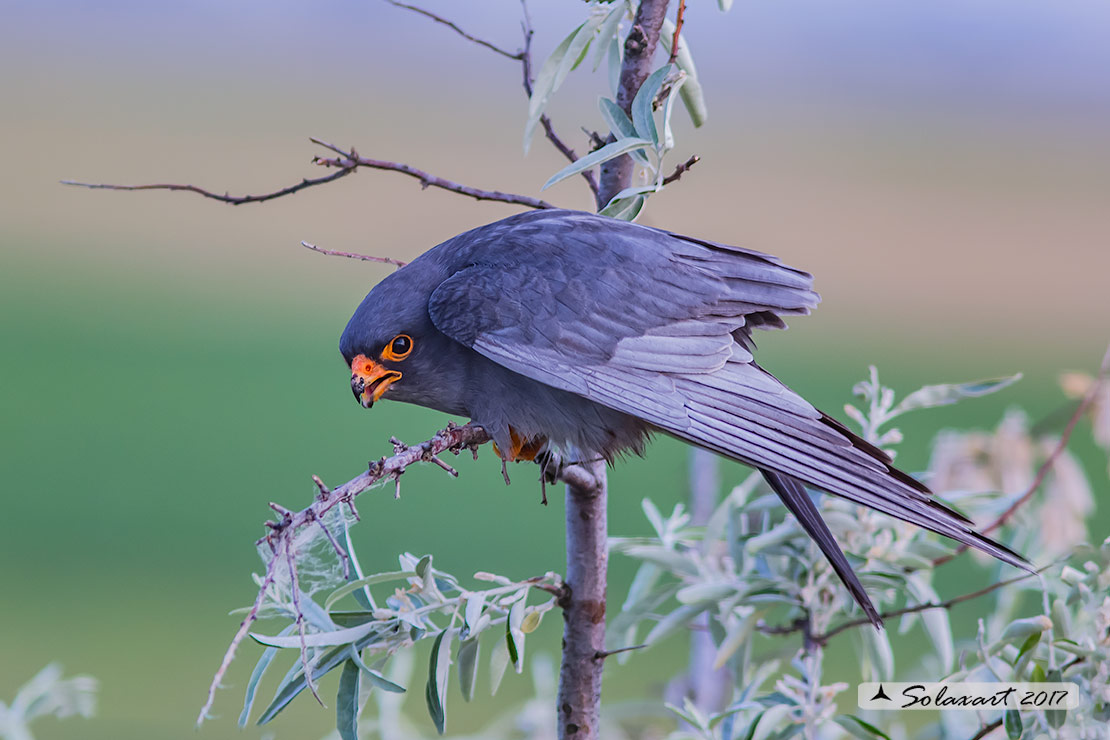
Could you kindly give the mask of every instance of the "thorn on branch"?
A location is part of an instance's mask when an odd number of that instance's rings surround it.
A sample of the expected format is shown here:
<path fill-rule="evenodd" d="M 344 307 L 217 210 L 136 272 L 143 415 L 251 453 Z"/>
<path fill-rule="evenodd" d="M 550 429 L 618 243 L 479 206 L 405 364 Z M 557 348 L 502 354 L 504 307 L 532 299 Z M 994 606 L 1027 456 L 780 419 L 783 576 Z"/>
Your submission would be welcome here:
<path fill-rule="evenodd" d="M 594 656 L 595 660 L 602 660 L 613 655 L 649 647 L 646 643 L 641 645 L 628 646 L 611 650 L 596 651 Z"/>
<path fill-rule="evenodd" d="M 331 492 L 319 476 L 313 474 L 311 477 L 318 490 L 318 499 L 327 499 L 331 494 Z"/>

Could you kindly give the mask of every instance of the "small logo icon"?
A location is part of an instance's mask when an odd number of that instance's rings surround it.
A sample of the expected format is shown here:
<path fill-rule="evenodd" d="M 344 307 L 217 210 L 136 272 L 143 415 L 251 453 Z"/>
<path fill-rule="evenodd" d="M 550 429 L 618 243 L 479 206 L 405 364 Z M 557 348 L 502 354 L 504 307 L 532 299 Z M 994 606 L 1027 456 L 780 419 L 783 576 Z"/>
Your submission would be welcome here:
<path fill-rule="evenodd" d="M 887 701 L 892 701 L 890 697 L 885 693 L 882 683 L 880 683 L 877 691 L 874 696 L 870 697 L 872 701 L 880 700 L 881 699 Z"/>

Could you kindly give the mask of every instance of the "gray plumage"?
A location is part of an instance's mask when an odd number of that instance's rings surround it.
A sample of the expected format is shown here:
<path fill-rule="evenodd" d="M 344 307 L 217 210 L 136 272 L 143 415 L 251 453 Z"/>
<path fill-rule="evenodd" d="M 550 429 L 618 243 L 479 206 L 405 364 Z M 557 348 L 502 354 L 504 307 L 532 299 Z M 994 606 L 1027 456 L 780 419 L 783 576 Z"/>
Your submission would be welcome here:
<path fill-rule="evenodd" d="M 577 454 L 613 457 L 625 451 L 641 452 L 647 434 L 657 429 L 758 468 L 823 551 L 869 617 L 878 624 L 876 612 L 800 481 L 981 549 L 1006 562 L 1027 568 L 1021 556 L 974 531 L 968 520 L 935 501 L 923 485 L 893 467 L 886 455 L 816 409 L 754 362 L 751 330 L 785 328 L 782 316 L 808 313 L 819 301 L 810 275 L 764 254 L 580 212 L 551 210 L 521 214 L 462 234 L 434 248 L 382 281 L 362 302 L 342 335 L 341 350 L 348 363 L 358 354 L 376 358 L 395 334 L 408 333 L 416 343 L 411 355 L 395 365 L 404 375 L 384 396 L 471 418 L 486 428 L 502 450 L 511 450 L 510 429 L 521 438 L 541 438 Z"/>

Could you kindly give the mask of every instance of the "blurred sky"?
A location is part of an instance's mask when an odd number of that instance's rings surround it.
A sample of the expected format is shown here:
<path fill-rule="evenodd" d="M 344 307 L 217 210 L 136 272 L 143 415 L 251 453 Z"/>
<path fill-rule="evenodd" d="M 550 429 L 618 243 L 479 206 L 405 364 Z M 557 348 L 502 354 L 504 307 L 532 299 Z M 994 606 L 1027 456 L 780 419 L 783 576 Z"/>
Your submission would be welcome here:
<path fill-rule="evenodd" d="M 434 191 L 393 173 L 367 171 L 269 204 L 232 208 L 183 193 L 115 193 L 62 187 L 57 181 L 183 182 L 236 193 L 269 191 L 319 172 L 310 165 L 312 135 L 480 187 L 532 193 L 563 163 L 540 138 L 524 158 L 519 141 L 526 113 L 518 66 L 401 9 L 367 2 L 0 2 L 0 415 L 0 477 L 8 488 L 0 528 L 3 598 L 29 607 L 0 614 L 0 701 L 52 657 L 103 678 L 105 709 L 96 724 L 51 725 L 41 737 L 193 737 L 189 722 L 233 623 L 224 613 L 249 597 L 254 541 L 271 499 L 295 506 L 314 471 L 330 482 L 345 480 L 394 433 L 413 442 L 443 423 L 440 417 L 385 403 L 368 416 L 352 403 L 336 344 L 351 310 L 385 269 L 307 253 L 300 239 L 334 249 L 410 257 L 456 233 L 518 210 Z M 825 302 L 813 316 L 795 319 L 790 332 L 761 338 L 761 361 L 824 408 L 838 409 L 871 362 L 898 388 L 1026 371 L 1027 379 L 1001 396 L 924 414 L 908 425 L 904 464 L 920 470 L 932 435 L 941 425 L 993 426 L 1007 404 L 1022 404 L 1038 419 L 1058 408 L 1057 370 L 1093 368 L 1110 334 L 1110 4 L 1094 0 L 738 0 L 726 16 L 709 0 L 689 0 L 686 30 L 708 98 L 710 121 L 696 132 L 680 117 L 675 163 L 696 152 L 704 161 L 650 204 L 645 223 L 763 250 L 814 273 Z M 370 499 L 361 508 L 379 527 L 366 536 L 363 560 L 388 570 L 399 550 L 435 551 L 438 564 L 464 572 L 496 568 L 510 551 L 517 577 L 560 566 L 559 501 L 542 510 L 526 484 L 504 490 L 497 466 L 483 459 L 447 488 L 436 471 L 414 471 L 401 502 Z M 615 533 L 642 532 L 639 497 L 652 494 L 664 508 L 683 497 L 684 450 L 666 439 L 614 472 L 611 522 Z M 512 0 L 430 1 L 425 5 L 511 50 L 519 45 L 519 5 Z M 549 110 L 566 139 L 585 151 L 578 125 L 601 126 L 595 103 L 606 83 L 582 70 L 571 75 Z M 579 21 L 580 3 L 533 1 L 537 62 Z M 299 705 L 277 736 L 317 736 L 328 720 Z M 569 207 L 591 207 L 583 185 L 570 179 L 543 196 Z M 654 675 L 634 662 L 606 696 L 632 696 Z M 229 737 L 239 689 L 220 694 L 221 719 L 203 737 Z M 233 669 L 241 688 L 249 657 Z"/>
<path fill-rule="evenodd" d="M 690 2 L 686 31 L 707 90 L 711 119 L 701 131 L 680 130 L 680 156 L 696 152 L 705 158 L 682 186 L 660 198 L 644 218 L 651 223 L 770 251 L 816 274 L 828 310 L 871 315 L 878 304 L 892 321 L 936 316 L 953 330 L 1016 340 L 1021 336 L 1105 330 L 1110 144 L 1110 5 L 1092 0 L 892 2 L 886 0 L 739 2 L 724 16 L 707 0 Z M 274 266 L 305 263 L 292 247 L 302 238 L 332 246 L 411 255 L 465 228 L 512 211 L 418 190 L 396 174 L 366 172 L 322 191 L 261 208 L 227 209 L 183 195 L 90 193 L 61 188 L 58 179 L 132 182 L 175 180 L 239 192 L 273 188 L 310 173 L 308 135 L 357 146 L 365 155 L 402 160 L 472 185 L 532 192 L 562 163 L 541 142 L 525 160 L 518 144 L 525 108 L 516 66 L 410 13 L 378 2 L 261 3 L 7 2 L 0 39 L 3 146 L 8 172 L 0 205 L 4 233 L 56 239 L 56 247 L 116 268 L 137 258 L 125 246 L 87 249 L 87 241 L 148 242 L 154 233 L 189 245 L 187 259 L 172 249 L 159 255 L 161 264 L 187 263 L 197 278 L 211 277 L 208 259 L 241 259 L 261 248 Z M 509 0 L 468 3 L 431 2 L 429 6 L 511 50 L 519 45 L 519 5 Z M 605 86 L 601 76 L 576 73 L 550 108 L 565 137 L 583 150 L 578 124 L 600 125 L 594 102 Z M 578 2 L 532 2 L 540 60 L 582 15 Z M 561 205 L 589 207 L 581 184 L 570 180 L 549 193 Z M 253 236 L 231 249 L 225 238 L 236 232 Z"/>

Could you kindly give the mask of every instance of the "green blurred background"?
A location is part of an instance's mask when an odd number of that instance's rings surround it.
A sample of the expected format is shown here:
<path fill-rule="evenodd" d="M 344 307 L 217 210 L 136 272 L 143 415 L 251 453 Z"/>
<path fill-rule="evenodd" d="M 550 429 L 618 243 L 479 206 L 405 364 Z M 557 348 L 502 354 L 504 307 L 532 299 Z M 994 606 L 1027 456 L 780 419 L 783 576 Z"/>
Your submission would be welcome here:
<path fill-rule="evenodd" d="M 339 484 L 388 449 L 388 437 L 423 440 L 446 419 L 414 408 L 384 403 L 368 414 L 352 403 L 336 340 L 349 315 L 383 268 L 306 252 L 302 239 L 330 248 L 409 258 L 455 233 L 515 211 L 420 188 L 396 174 L 369 171 L 271 203 L 233 208 L 185 194 L 96 192 L 63 187 L 58 180 L 191 183 L 235 193 L 263 192 L 312 175 L 310 134 L 477 186 L 532 194 L 562 163 L 539 138 L 525 160 L 519 142 L 526 109 L 515 65 L 404 12 L 376 2 L 89 3 L 0 3 L 0 122 L 5 176 L 0 187 L 0 468 L 5 500 L 0 521 L 0 700 L 52 659 L 101 679 L 101 712 L 95 720 L 39 724 L 37 737 L 193 738 L 192 721 L 236 622 L 227 612 L 253 598 L 254 546 L 271 500 L 298 509 L 311 495 L 310 473 Z M 686 30 L 706 88 L 712 117 L 701 131 L 680 125 L 678 161 L 695 152 L 704 159 L 681 183 L 651 201 L 644 223 L 767 251 L 816 274 L 825 305 L 784 333 L 762 337 L 761 362 L 819 405 L 837 411 L 871 362 L 899 389 L 1023 371 L 1026 380 L 996 397 L 911 416 L 900 462 L 913 471 L 925 466 L 931 436 L 942 427 L 992 427 L 1008 405 L 1022 405 L 1035 420 L 1059 408 L 1056 372 L 1095 366 L 1107 339 L 1110 209 L 1109 11 L 1103 3 L 1063 0 L 1050 4 L 790 0 L 739 4 L 723 17 L 709 0 L 690 0 Z M 562 502 L 542 508 L 532 469 L 519 466 L 508 489 L 489 453 L 452 482 L 436 469 L 412 471 L 400 502 L 376 492 L 362 499 L 358 544 L 367 569 L 389 570 L 402 550 L 435 553 L 437 566 L 460 574 L 489 569 L 520 577 L 562 567 Z M 616 535 L 645 532 L 639 501 L 649 495 L 664 509 L 685 497 L 685 447 L 659 439 L 644 460 L 623 461 L 612 473 L 611 531 Z M 680 640 L 609 672 L 606 699 L 629 699 L 661 686 L 682 661 Z M 507 0 L 456 6 L 440 0 L 428 6 L 511 49 L 519 44 L 519 6 Z M 604 80 L 578 72 L 558 95 L 550 112 L 567 138 L 584 151 L 579 125 L 601 127 L 595 104 Z M 255 646 L 245 645 L 201 737 L 231 737 Z M 579 3 L 534 3 L 540 57 L 579 21 Z M 280 737 L 322 737 L 334 716 L 301 699 L 270 729 Z M 487 701 L 464 708 L 454 699 L 451 726 L 471 730 L 500 706 Z M 589 208 L 586 190 L 572 179 L 548 194 L 563 206 Z M 1103 502 L 1108 486 L 1084 430 L 1076 439 Z M 631 567 L 614 560 L 612 594 L 620 599 Z M 554 653 L 560 620 L 549 619 L 538 636 Z M 953 571 L 938 577 L 943 594 L 962 585 Z M 525 696 L 528 682 L 509 680 L 506 698 Z M 1102 510 L 1090 527 L 1101 540 L 1109 517 Z M 744 470 L 728 464 L 725 482 L 737 483 Z M 966 625 L 976 608 L 965 604 L 955 615 Z"/>

